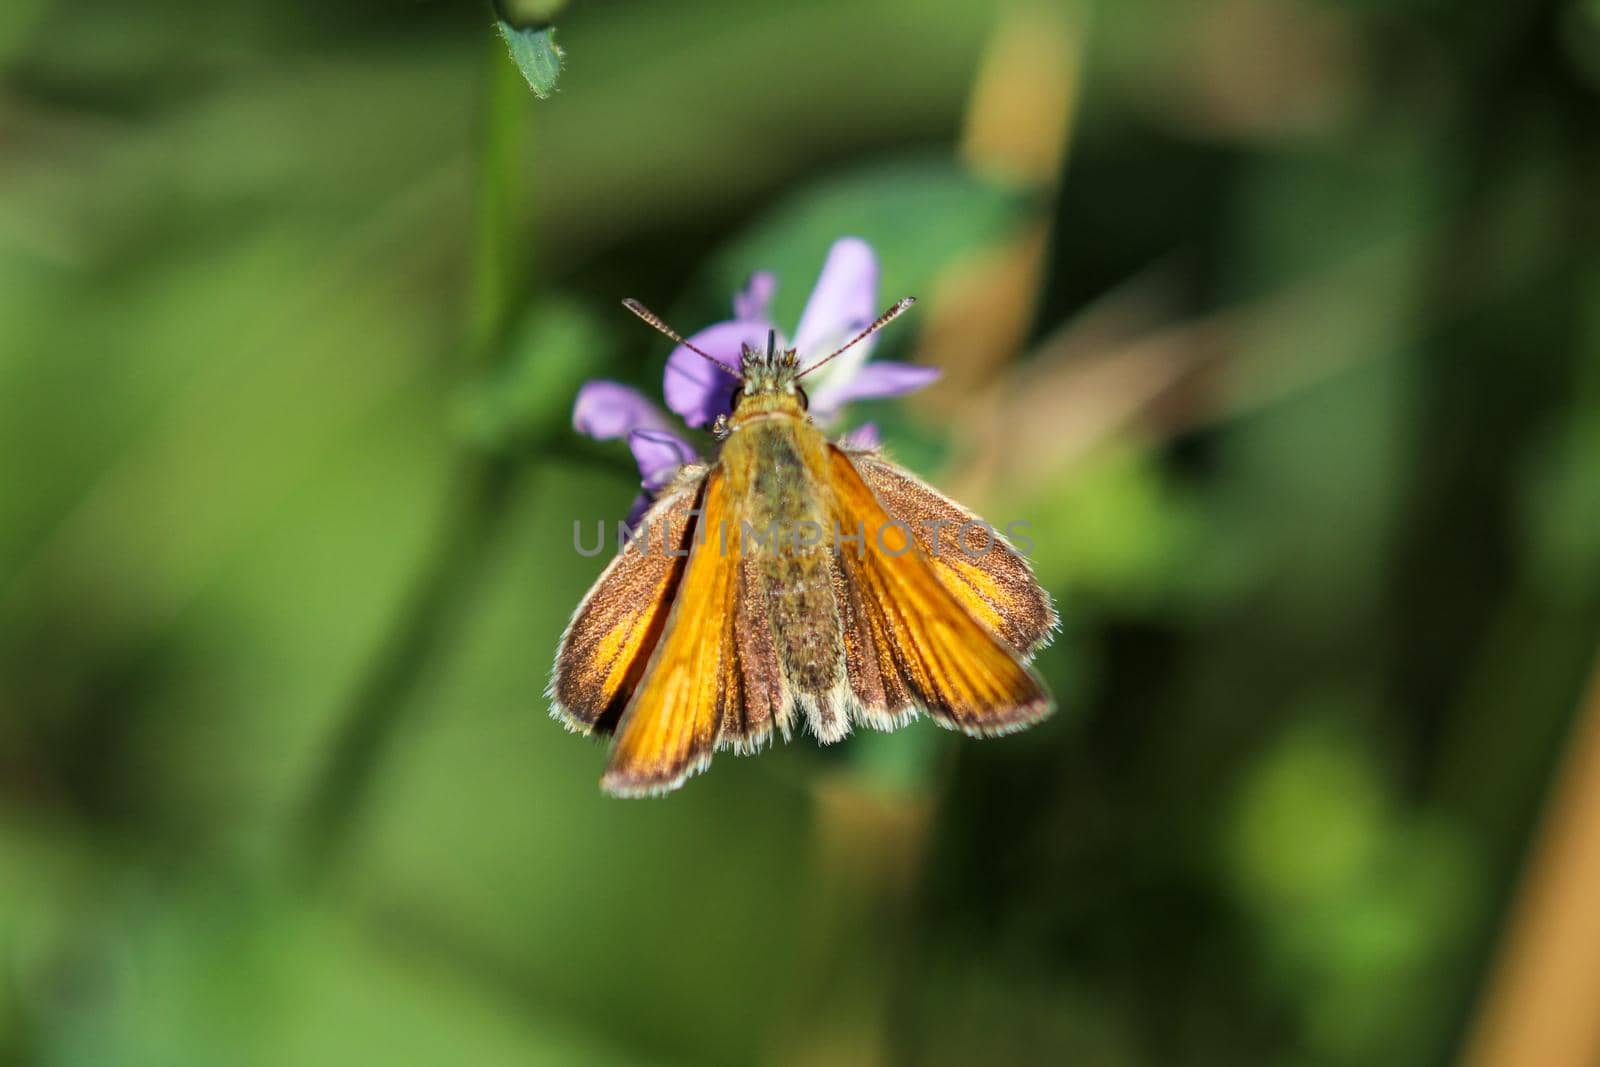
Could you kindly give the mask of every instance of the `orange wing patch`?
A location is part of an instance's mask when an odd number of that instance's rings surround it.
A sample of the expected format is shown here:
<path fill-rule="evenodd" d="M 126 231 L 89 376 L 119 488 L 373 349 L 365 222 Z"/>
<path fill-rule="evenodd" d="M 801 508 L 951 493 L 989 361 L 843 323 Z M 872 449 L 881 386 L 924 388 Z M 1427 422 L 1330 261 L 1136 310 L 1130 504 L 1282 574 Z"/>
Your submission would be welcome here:
<path fill-rule="evenodd" d="M 738 582 L 737 537 L 722 537 L 722 531 L 738 528 L 724 474 L 718 469 L 706 481 L 697 535 L 661 637 L 617 729 L 602 788 L 618 796 L 637 796 L 670 792 L 707 765 L 726 723 L 731 729 L 743 700 L 743 688 L 734 659 L 734 596 Z"/>
<path fill-rule="evenodd" d="M 985 737 L 1010 732 L 1034 723 L 1049 713 L 1052 704 L 1041 682 L 936 573 L 904 525 L 895 525 L 847 455 L 830 445 L 829 456 L 838 520 L 843 530 L 865 529 L 865 552 L 842 551 L 839 564 L 852 601 L 850 615 L 858 639 L 853 642 L 871 661 L 856 689 L 868 723 L 883 728 L 899 724 L 915 708 L 925 709 L 940 724 Z"/>

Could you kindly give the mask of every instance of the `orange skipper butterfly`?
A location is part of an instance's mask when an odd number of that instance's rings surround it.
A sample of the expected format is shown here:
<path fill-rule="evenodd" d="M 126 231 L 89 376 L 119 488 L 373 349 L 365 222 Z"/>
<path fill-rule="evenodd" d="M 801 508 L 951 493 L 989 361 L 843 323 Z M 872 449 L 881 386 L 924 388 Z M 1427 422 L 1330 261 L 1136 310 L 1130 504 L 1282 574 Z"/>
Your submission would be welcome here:
<path fill-rule="evenodd" d="M 745 345 L 731 412 L 715 426 L 720 445 L 711 462 L 686 464 L 664 488 L 574 614 L 560 642 L 549 691 L 554 716 L 576 732 L 615 734 L 601 787 L 619 797 L 667 793 L 707 766 L 716 750 L 754 753 L 777 732 L 787 739 L 803 725 L 823 744 L 841 740 L 854 725 L 892 731 L 924 713 L 942 726 L 983 738 L 1024 729 L 1052 711 L 1051 697 L 1028 661 L 1058 623 L 1055 608 L 1022 556 L 991 527 L 877 452 L 830 441 L 810 417 L 803 378 L 884 326 L 914 302 L 907 297 L 840 348 L 801 371 L 796 350 L 778 348 L 771 333 L 764 351 Z M 624 305 L 660 332 L 726 371 L 722 363 L 685 340 L 635 300 Z"/>

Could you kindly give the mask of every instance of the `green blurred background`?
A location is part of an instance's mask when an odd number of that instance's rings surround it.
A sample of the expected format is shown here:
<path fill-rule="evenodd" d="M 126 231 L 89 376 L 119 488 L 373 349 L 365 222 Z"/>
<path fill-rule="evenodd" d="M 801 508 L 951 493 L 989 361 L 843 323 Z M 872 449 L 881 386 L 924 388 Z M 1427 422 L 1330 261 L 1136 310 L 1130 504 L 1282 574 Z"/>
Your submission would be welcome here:
<path fill-rule="evenodd" d="M 567 66 L 551 99 L 533 98 L 480 2 L 6 0 L 0 32 L 0 1062 L 47 1065 L 745 1064 L 1440 1065 L 1470 1046 L 1531 845 L 1582 705 L 1600 606 L 1600 3 L 1247 0 L 972 3 L 968 0 L 577 0 L 557 23 Z M 560 628 L 600 568 L 572 550 L 572 521 L 619 518 L 636 489 L 626 450 L 579 440 L 567 423 L 578 384 L 605 375 L 657 392 L 666 346 L 616 306 L 635 295 L 687 331 L 721 316 L 748 271 L 780 272 L 779 321 L 792 323 L 831 240 L 846 233 L 872 240 L 885 269 L 882 297 L 921 296 L 884 350 L 947 370 L 926 396 L 866 407 L 900 460 L 996 519 L 1025 518 L 1066 627 L 1040 660 L 1062 710 L 1030 733 L 977 744 L 920 724 L 820 751 L 806 738 L 751 760 L 727 755 L 668 801 L 622 803 L 598 793 L 604 751 L 549 722 L 542 692 Z"/>

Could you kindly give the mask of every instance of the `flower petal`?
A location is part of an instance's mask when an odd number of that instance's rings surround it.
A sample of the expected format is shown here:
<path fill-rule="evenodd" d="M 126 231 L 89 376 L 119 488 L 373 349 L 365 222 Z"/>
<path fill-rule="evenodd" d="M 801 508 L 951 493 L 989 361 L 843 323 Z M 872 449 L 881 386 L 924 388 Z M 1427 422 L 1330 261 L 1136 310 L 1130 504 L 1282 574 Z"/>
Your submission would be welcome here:
<path fill-rule="evenodd" d="M 693 427 L 704 427 L 731 410 L 730 401 L 738 380 L 737 370 L 743 345 L 765 348 L 770 322 L 755 320 L 733 320 L 715 324 L 691 336 L 689 341 L 716 359 L 726 370 L 720 370 L 684 346 L 677 346 L 668 358 L 663 385 L 663 394 L 668 407 Z"/>
<path fill-rule="evenodd" d="M 871 246 L 860 238 L 846 237 L 838 240 L 832 245 L 797 327 L 794 343 L 803 366 L 822 358 L 870 324 L 876 315 L 878 264 Z M 863 361 L 874 339 L 868 339 L 851 351 Z"/>
<path fill-rule="evenodd" d="M 870 450 L 877 449 L 881 443 L 880 435 L 875 423 L 867 422 L 849 431 L 840 438 L 840 444 L 847 449 L 856 450 Z"/>
<path fill-rule="evenodd" d="M 625 524 L 630 531 L 638 530 L 640 521 L 654 502 L 654 498 L 652 494 L 642 491 L 637 495 L 630 508 L 625 519 Z"/>
<path fill-rule="evenodd" d="M 734 297 L 733 306 L 736 319 L 748 321 L 770 322 L 770 305 L 777 287 L 777 278 L 772 272 L 757 272 L 750 277 L 744 289 Z"/>
<path fill-rule="evenodd" d="M 837 378 L 828 380 L 811 394 L 810 409 L 812 416 L 820 421 L 826 421 L 850 403 L 861 400 L 903 395 L 929 385 L 940 376 L 940 368 L 890 361 L 879 361 L 862 365 L 851 378 L 841 380 Z"/>
<path fill-rule="evenodd" d="M 613 381 L 591 380 L 581 387 L 574 404 L 573 425 L 576 430 L 597 440 L 609 440 L 624 437 L 638 428 L 669 430 L 671 423 L 655 404 L 634 388 Z"/>
<path fill-rule="evenodd" d="M 639 429 L 628 434 L 628 443 L 640 471 L 645 490 L 653 492 L 667 483 L 681 466 L 698 458 L 696 451 L 690 443 L 670 431 L 651 429 Z"/>

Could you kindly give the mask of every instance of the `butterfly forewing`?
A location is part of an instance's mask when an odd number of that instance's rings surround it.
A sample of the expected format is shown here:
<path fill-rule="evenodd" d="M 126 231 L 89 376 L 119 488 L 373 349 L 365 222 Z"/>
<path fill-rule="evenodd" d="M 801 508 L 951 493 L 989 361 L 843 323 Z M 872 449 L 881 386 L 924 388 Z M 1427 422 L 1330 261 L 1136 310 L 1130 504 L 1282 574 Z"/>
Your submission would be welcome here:
<path fill-rule="evenodd" d="M 622 546 L 575 612 L 561 640 L 549 689 L 553 716 L 578 733 L 613 731 L 664 629 L 686 561 L 696 510 L 705 484 L 704 469 L 688 472 L 644 514 L 637 529 L 640 540 Z"/>
<path fill-rule="evenodd" d="M 738 571 L 736 544 L 725 551 L 721 531 L 737 523 L 737 509 L 729 494 L 726 474 L 719 466 L 705 481 L 697 529 L 662 635 L 620 720 L 602 785 L 607 791 L 624 797 L 669 792 L 708 763 L 729 718 L 743 703 L 733 623 Z"/>

